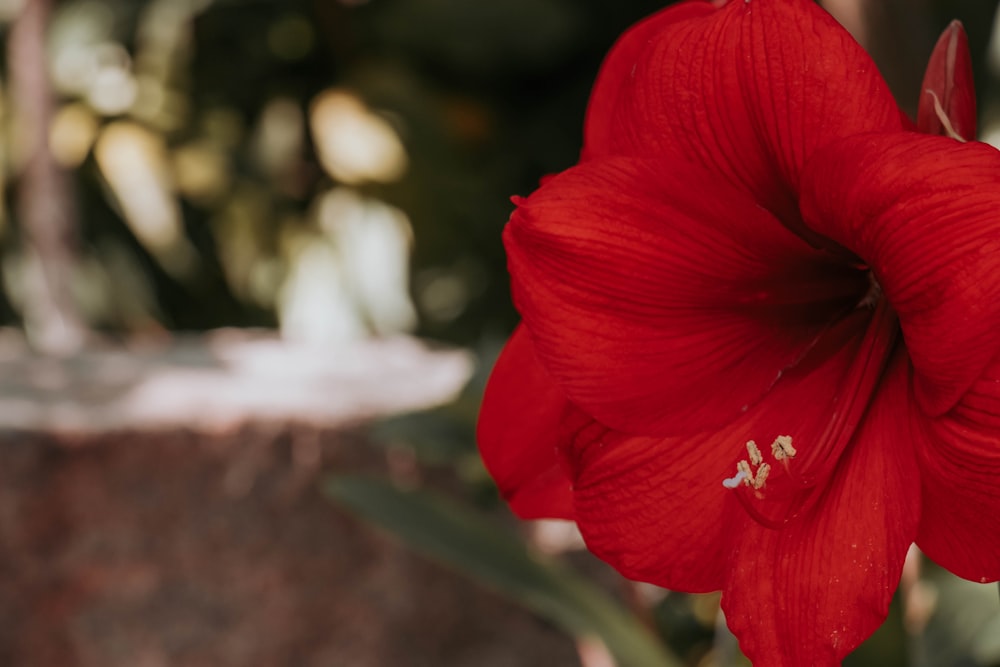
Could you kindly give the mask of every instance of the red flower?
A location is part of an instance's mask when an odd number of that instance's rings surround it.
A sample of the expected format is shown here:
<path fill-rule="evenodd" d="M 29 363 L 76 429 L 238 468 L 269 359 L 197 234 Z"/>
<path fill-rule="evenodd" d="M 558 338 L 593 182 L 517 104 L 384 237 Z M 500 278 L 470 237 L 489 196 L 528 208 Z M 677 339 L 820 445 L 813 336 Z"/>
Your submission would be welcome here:
<path fill-rule="evenodd" d="M 521 516 L 575 518 L 591 550 L 629 577 L 684 591 L 721 590 L 728 621 L 754 665 L 834 665 L 882 623 L 910 543 L 959 576 L 983 582 L 1000 578 L 1000 153 L 983 144 L 955 140 L 974 133 L 974 105 L 965 37 L 957 23 L 945 33 L 928 70 L 917 128 L 902 115 L 869 57 L 834 20 L 809 0 L 735 0 L 729 3 L 687 2 L 662 11 L 631 29 L 610 52 L 592 94 L 581 161 L 521 201 L 505 231 L 514 300 L 524 319 L 497 364 L 486 394 L 478 432 L 484 460 L 514 510 Z"/>

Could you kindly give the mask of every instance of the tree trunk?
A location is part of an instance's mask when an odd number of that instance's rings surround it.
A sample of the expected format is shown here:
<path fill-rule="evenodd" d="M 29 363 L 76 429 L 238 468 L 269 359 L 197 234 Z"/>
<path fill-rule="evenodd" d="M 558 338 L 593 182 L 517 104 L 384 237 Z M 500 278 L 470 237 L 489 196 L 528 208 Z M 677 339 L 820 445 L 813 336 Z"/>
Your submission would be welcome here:
<path fill-rule="evenodd" d="M 75 256 L 75 219 L 67 174 L 57 165 L 49 148 L 48 135 L 54 111 L 54 97 L 47 67 L 46 32 L 51 11 L 51 0 L 26 0 L 23 9 L 11 26 L 8 43 L 8 57 L 14 118 L 13 134 L 21 171 L 17 186 L 15 212 L 26 246 L 22 315 L 28 337 L 34 347 L 46 353 L 69 354 L 79 349 L 83 342 L 85 331 L 72 291 Z"/>

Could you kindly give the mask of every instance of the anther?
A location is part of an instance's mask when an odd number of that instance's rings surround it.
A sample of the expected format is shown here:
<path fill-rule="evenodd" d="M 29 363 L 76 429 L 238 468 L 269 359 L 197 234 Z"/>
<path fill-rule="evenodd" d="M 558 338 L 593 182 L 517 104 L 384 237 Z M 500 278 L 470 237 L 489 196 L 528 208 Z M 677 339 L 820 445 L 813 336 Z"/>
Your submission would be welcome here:
<path fill-rule="evenodd" d="M 758 466 L 763 462 L 763 458 L 759 449 L 754 440 L 749 440 L 746 445 L 749 457 L 749 461 L 752 466 Z"/>
<path fill-rule="evenodd" d="M 789 458 L 794 458 L 797 453 L 796 449 L 792 446 L 792 436 L 782 435 L 777 437 L 771 445 L 772 453 L 775 459 L 779 461 Z"/>
<path fill-rule="evenodd" d="M 732 478 L 728 478 L 722 481 L 723 486 L 729 489 L 736 489 L 741 483 L 756 490 L 761 489 L 765 483 L 771 468 L 769 464 L 765 463 L 761 463 L 755 473 L 751 468 L 751 464 L 746 460 L 742 460 L 737 463 L 737 472 Z"/>
<path fill-rule="evenodd" d="M 756 490 L 760 489 L 764 486 L 770 470 L 771 469 L 770 464 L 764 463 L 759 468 L 755 477 L 751 483 L 752 487 Z"/>
<path fill-rule="evenodd" d="M 746 445 L 749 460 L 745 459 L 738 461 L 736 465 L 737 471 L 733 477 L 724 479 L 722 483 L 726 489 L 737 489 L 741 483 L 757 491 L 764 487 L 772 466 L 763 462 L 763 456 L 758 446 L 754 440 L 747 440 Z M 791 436 L 777 436 L 771 446 L 771 450 L 775 460 L 781 461 L 795 456 L 796 451 L 792 444 Z"/>

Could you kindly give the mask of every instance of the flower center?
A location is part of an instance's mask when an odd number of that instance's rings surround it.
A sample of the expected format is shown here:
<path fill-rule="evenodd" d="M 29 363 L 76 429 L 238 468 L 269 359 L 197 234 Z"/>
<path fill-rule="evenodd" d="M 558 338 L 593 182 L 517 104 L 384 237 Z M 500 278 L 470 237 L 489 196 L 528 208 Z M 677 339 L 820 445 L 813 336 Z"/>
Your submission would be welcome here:
<path fill-rule="evenodd" d="M 875 276 L 873 271 L 869 270 L 867 274 L 869 282 L 869 287 L 866 293 L 858 303 L 856 308 L 867 308 L 874 309 L 876 305 L 883 296 L 883 291 Z"/>
<path fill-rule="evenodd" d="M 736 464 L 737 472 L 734 477 L 723 480 L 723 486 L 730 489 L 737 489 L 741 483 L 757 491 L 764 487 L 772 466 L 765 462 L 759 448 L 753 439 L 746 442 L 748 459 L 741 460 Z M 777 436 L 771 446 L 772 455 L 775 461 L 783 462 L 795 456 L 797 452 L 793 446 L 791 436 Z"/>
<path fill-rule="evenodd" d="M 722 482 L 725 488 L 733 490 L 750 515 L 763 526 L 778 527 L 807 514 L 822 495 L 844 452 L 853 442 L 899 337 L 898 321 L 873 274 L 869 273 L 869 288 L 853 309 L 837 320 L 851 328 L 865 320 L 864 328 L 845 340 L 835 331 L 839 324 L 833 323 L 822 341 L 817 341 L 797 368 L 793 368 L 780 380 L 796 382 L 828 362 L 827 373 L 833 368 L 841 369 L 830 376 L 829 392 L 823 403 L 805 409 L 809 416 L 788 415 L 786 428 L 796 429 L 795 446 L 791 435 L 780 435 L 772 442 L 768 462 L 753 439 L 746 443 L 747 457 L 736 463 L 736 474 Z M 799 395 L 791 394 L 791 400 L 799 400 Z"/>

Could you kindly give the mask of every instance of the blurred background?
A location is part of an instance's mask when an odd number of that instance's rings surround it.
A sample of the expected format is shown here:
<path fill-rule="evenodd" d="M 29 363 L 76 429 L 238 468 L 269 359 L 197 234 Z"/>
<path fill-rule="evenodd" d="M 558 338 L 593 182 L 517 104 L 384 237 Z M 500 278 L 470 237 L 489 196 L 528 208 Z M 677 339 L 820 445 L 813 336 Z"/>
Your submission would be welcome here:
<path fill-rule="evenodd" d="M 485 377 L 517 318 L 510 302 L 501 235 L 514 194 L 529 194 L 542 176 L 570 167 L 577 160 L 587 95 L 604 53 L 627 26 L 668 3 L 635 0 L 0 0 L 0 185 L 0 511 L 0 664 L 16 666 L 548 666 L 745 665 L 718 612 L 718 596 L 683 595 L 628 583 L 586 553 L 572 527 L 557 523 L 518 524 L 505 511 L 475 452 L 474 425 Z M 825 4 L 873 55 L 905 110 L 914 114 L 924 65 L 937 37 L 952 18 L 964 20 L 974 54 L 983 140 L 1000 143 L 1000 45 L 993 29 L 997 3 L 987 0 L 828 0 Z M 996 588 L 959 582 L 913 554 L 890 619 L 847 665 L 1000 665 L 1000 619 Z"/>

